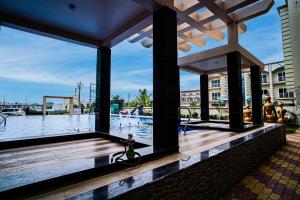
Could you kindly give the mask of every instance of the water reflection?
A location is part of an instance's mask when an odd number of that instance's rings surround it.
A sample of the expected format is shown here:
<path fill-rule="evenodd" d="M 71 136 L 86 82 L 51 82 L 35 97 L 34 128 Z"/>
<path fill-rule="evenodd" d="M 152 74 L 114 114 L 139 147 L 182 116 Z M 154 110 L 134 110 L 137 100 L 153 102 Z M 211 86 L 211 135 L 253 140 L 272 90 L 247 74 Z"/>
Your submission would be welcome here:
<path fill-rule="evenodd" d="M 58 115 L 36 116 L 13 116 L 8 118 L 6 126 L 0 126 L 0 141 L 10 140 L 43 136 L 54 135 L 75 134 L 81 132 L 93 132 L 95 129 L 95 115 L 84 114 L 86 115 Z M 131 126 L 126 126 L 120 127 L 120 121 L 123 118 L 117 117 L 111 116 L 111 124 L 110 131 L 117 135 L 126 135 L 130 133 L 137 137 L 147 139 L 152 139 L 152 125 L 150 125 L 153 119 L 146 118 L 148 119 L 139 118 L 139 123 L 131 123 Z M 130 120 L 133 122 L 135 120 Z"/>

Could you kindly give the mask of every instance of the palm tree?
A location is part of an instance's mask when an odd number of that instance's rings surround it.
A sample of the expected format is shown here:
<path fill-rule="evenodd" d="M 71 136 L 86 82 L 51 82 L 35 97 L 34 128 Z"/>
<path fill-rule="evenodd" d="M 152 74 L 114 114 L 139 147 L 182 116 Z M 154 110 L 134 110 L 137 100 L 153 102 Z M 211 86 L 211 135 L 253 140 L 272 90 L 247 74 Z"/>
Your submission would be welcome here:
<path fill-rule="evenodd" d="M 198 107 L 199 101 L 193 100 L 194 101 L 190 102 L 190 106 L 192 110 L 193 114 L 195 112 L 195 108 Z"/>
<path fill-rule="evenodd" d="M 112 100 L 122 100 L 123 99 L 121 95 L 115 94 L 117 95 L 112 95 Z"/>
<path fill-rule="evenodd" d="M 150 97 L 153 95 L 151 94 L 148 95 L 148 93 L 146 89 L 139 89 L 139 92 L 137 96 L 136 95 L 136 100 L 138 104 L 144 106 L 144 107 L 151 106 L 152 106 L 152 101 Z"/>

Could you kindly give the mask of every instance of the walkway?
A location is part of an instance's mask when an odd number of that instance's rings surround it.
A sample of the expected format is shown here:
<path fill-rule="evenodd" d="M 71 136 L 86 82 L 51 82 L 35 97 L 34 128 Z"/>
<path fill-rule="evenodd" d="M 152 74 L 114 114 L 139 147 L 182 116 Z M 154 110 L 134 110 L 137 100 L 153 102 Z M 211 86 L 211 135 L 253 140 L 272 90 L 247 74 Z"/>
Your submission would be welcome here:
<path fill-rule="evenodd" d="M 257 169 L 247 176 L 239 183 L 227 194 L 222 199 L 236 199 L 241 200 L 264 199 L 276 199 L 287 200 L 300 199 L 300 130 L 299 128 L 295 134 L 287 135 L 287 144 L 280 149 L 269 159 L 264 163 Z"/>

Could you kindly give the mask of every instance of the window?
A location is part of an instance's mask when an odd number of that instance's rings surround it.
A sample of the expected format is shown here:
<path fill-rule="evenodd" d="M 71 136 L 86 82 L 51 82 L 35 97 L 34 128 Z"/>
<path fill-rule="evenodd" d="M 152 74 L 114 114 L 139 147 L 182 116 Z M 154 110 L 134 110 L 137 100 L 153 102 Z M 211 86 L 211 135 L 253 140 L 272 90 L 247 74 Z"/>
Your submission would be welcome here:
<path fill-rule="evenodd" d="M 186 98 L 182 98 L 182 102 L 186 102 Z"/>
<path fill-rule="evenodd" d="M 286 88 L 280 88 L 279 91 L 279 98 L 293 98 L 294 96 L 294 92 L 292 91 L 287 91 Z"/>
<path fill-rule="evenodd" d="M 219 100 L 220 98 L 220 92 L 216 92 L 218 93 L 212 93 L 212 100 Z"/>
<path fill-rule="evenodd" d="M 294 97 L 294 93 L 295 92 L 291 91 L 289 93 L 288 91 L 288 96 L 292 98 Z"/>
<path fill-rule="evenodd" d="M 261 82 L 263 83 L 267 83 L 268 82 L 267 75 L 268 74 L 262 74 L 261 77 Z"/>
<path fill-rule="evenodd" d="M 268 90 L 264 89 L 263 91 L 262 89 L 262 93 L 264 96 L 268 96 L 269 94 Z"/>
<path fill-rule="evenodd" d="M 285 81 L 285 72 L 278 72 L 278 81 Z"/>
<path fill-rule="evenodd" d="M 279 98 L 283 98 L 288 96 L 287 93 L 286 88 L 280 88 L 279 91 Z"/>
<path fill-rule="evenodd" d="M 220 87 L 220 80 L 213 80 L 211 81 L 212 87 Z"/>

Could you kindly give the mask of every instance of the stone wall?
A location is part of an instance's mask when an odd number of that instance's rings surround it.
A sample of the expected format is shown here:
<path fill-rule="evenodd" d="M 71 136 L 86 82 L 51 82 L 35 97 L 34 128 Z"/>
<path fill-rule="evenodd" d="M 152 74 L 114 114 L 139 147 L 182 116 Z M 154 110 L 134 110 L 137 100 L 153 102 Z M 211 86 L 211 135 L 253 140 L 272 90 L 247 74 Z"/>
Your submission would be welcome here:
<path fill-rule="evenodd" d="M 284 127 L 282 126 L 242 143 L 222 153 L 195 164 L 185 169 L 172 174 L 168 176 L 138 188 L 116 197 L 116 199 L 128 200 L 131 199 L 155 200 L 160 199 L 180 199 L 199 200 L 204 199 L 206 200 L 217 199 L 225 192 L 231 188 L 250 172 L 267 158 L 278 148 L 285 143 L 285 138 Z"/>

